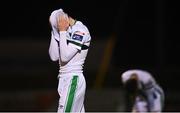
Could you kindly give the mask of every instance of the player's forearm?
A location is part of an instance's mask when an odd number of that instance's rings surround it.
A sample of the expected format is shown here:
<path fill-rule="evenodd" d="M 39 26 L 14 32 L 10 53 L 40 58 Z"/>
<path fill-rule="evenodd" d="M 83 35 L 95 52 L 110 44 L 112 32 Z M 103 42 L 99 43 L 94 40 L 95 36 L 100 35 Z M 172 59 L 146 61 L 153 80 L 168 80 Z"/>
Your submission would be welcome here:
<path fill-rule="evenodd" d="M 67 32 L 65 31 L 61 31 L 60 34 L 61 39 L 60 42 L 60 49 L 61 55 L 60 53 L 61 61 L 65 63 L 66 63 L 70 61 L 73 57 L 73 56 L 77 54 L 78 50 L 70 45 L 70 44 L 67 43 Z"/>
<path fill-rule="evenodd" d="M 52 33 L 49 49 L 49 54 L 52 61 L 57 61 L 59 58 L 59 48 L 58 43 L 55 39 Z"/>

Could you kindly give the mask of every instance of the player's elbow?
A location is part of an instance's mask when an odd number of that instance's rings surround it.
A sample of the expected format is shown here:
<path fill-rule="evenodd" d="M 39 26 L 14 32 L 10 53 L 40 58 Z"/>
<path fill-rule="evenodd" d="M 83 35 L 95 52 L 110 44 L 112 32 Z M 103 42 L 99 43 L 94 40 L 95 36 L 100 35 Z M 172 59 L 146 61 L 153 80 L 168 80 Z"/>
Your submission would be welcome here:
<path fill-rule="evenodd" d="M 59 56 L 54 54 L 50 52 L 49 53 L 50 58 L 52 61 L 56 61 L 59 60 Z"/>
<path fill-rule="evenodd" d="M 53 61 L 58 61 L 58 58 L 56 57 L 51 57 L 49 58 Z"/>

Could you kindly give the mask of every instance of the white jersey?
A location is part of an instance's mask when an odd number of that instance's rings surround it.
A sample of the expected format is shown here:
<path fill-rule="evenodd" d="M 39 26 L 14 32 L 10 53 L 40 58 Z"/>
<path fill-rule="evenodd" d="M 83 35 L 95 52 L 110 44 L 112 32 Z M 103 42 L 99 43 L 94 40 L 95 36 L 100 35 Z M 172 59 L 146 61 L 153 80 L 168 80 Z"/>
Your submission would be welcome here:
<path fill-rule="evenodd" d="M 59 15 L 63 13 L 62 9 L 61 9 L 53 12 L 50 17 L 50 20 L 52 27 L 51 44 L 50 42 L 49 52 L 50 56 L 53 61 L 59 60 L 60 69 L 59 71 L 60 73 L 79 72 L 83 72 L 83 65 L 86 58 L 88 52 L 88 48 L 90 45 L 91 37 L 89 32 L 87 28 L 82 22 L 78 21 L 76 21 L 74 25 L 70 27 L 69 27 L 67 31 L 62 31 L 58 32 L 56 22 L 58 20 L 54 19 L 58 13 Z"/>
<path fill-rule="evenodd" d="M 146 111 L 158 111 L 158 112 L 162 111 L 164 102 L 164 93 L 160 86 L 157 84 L 155 80 L 149 72 L 142 70 L 135 69 L 133 70 L 129 70 L 123 73 L 122 76 L 122 81 L 124 85 L 128 79 L 132 76 L 130 75 L 136 74 L 138 78 L 138 89 L 142 92 L 138 94 L 135 99 L 134 108 L 132 108 L 136 111 L 138 111 L 144 113 Z"/>
<path fill-rule="evenodd" d="M 156 85 L 156 83 L 154 79 L 149 72 L 142 70 L 135 69 L 133 70 L 129 70 L 123 73 L 122 76 L 122 82 L 125 83 L 128 79 L 129 81 L 129 77 L 130 78 L 132 74 L 136 74 L 138 77 L 138 83 L 139 89 L 143 88 L 144 89 L 148 89 Z"/>
<path fill-rule="evenodd" d="M 80 21 L 76 21 L 74 25 L 69 27 L 67 31 L 58 31 L 57 23 L 58 17 L 64 14 L 63 9 L 59 9 L 52 12 L 49 20 L 51 24 L 52 30 L 51 40 L 50 44 L 49 51 L 50 58 L 54 61 L 60 60 L 59 61 L 60 68 L 59 71 L 59 80 L 58 91 L 60 98 L 59 97 L 58 113 L 71 112 L 76 112 L 81 113 L 85 111 L 84 106 L 84 102 L 86 86 L 86 82 L 83 73 L 83 65 L 85 61 L 88 52 L 88 48 L 90 45 L 91 37 L 88 30 L 85 25 L 81 22 Z"/>

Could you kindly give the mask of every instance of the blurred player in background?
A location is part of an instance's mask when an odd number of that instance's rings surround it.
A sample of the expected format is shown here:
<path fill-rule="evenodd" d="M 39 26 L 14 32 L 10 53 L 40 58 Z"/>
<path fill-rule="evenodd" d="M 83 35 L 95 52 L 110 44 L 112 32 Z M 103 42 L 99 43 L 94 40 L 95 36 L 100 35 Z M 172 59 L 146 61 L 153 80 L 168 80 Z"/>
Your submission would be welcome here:
<path fill-rule="evenodd" d="M 142 70 L 129 70 L 125 72 L 124 72 L 121 77 L 123 85 L 132 102 L 128 102 L 132 104 L 131 107 L 132 107 L 131 109 L 133 113 L 143 113 L 150 112 L 157 113 L 162 112 L 164 104 L 164 93 L 160 86 L 158 85 L 153 77 L 149 72 Z"/>
<path fill-rule="evenodd" d="M 49 52 L 50 58 L 54 61 L 60 60 L 59 61 L 59 68 L 60 66 L 58 78 L 59 78 L 58 92 L 60 97 L 59 101 L 58 112 L 85 112 L 84 107 L 84 101 L 86 86 L 86 82 L 83 73 L 83 65 L 85 61 L 88 51 L 88 49 L 90 45 L 91 37 L 89 32 L 86 26 L 81 22 L 74 19 L 67 14 L 61 9 L 59 9 L 52 12 L 49 19 L 51 26 L 52 29 L 51 34 L 51 39 L 49 48 Z"/>

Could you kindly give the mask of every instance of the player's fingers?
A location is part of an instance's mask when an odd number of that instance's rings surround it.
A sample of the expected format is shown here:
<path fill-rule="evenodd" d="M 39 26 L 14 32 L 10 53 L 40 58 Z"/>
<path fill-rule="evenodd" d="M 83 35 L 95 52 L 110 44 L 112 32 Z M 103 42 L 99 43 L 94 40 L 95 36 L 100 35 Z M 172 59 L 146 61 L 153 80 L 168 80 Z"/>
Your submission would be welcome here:
<path fill-rule="evenodd" d="M 60 22 L 66 22 L 67 20 L 67 18 L 65 14 L 64 14 L 60 16 L 58 20 Z"/>
<path fill-rule="evenodd" d="M 62 19 L 62 15 L 60 15 L 58 19 L 58 22 L 62 21 L 63 17 Z"/>
<path fill-rule="evenodd" d="M 65 13 L 64 16 L 65 20 L 69 20 L 68 17 L 67 13 L 66 15 Z"/>

